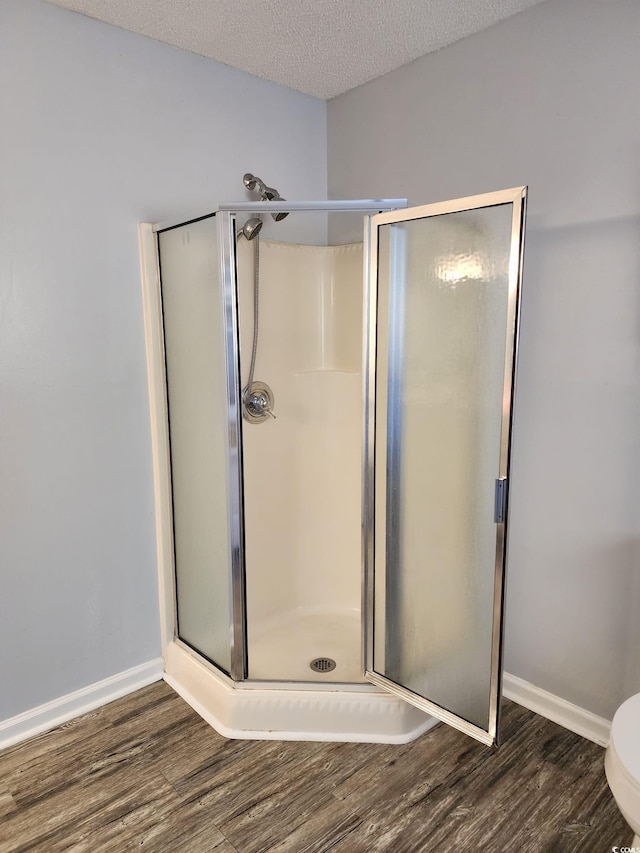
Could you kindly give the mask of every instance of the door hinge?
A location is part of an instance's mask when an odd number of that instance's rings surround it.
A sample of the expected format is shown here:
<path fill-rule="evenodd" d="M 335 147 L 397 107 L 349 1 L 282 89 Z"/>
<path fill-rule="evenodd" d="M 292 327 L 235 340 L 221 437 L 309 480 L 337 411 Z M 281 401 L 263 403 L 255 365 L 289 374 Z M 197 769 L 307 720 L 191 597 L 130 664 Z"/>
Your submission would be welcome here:
<path fill-rule="evenodd" d="M 495 482 L 494 518 L 494 523 L 499 524 L 504 523 L 506 518 L 507 498 L 508 487 L 507 478 L 498 478 Z"/>

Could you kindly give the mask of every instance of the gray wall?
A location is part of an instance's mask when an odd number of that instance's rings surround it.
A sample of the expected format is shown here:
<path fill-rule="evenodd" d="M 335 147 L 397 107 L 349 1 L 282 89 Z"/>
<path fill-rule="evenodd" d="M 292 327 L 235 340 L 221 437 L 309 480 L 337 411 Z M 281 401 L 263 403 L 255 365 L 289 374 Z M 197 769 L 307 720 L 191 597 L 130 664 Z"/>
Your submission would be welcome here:
<path fill-rule="evenodd" d="M 640 690 L 639 426 L 640 306 L 640 5 L 636 0 L 548 0 L 498 25 L 331 100 L 328 115 L 330 197 L 408 197 L 412 203 L 425 203 L 525 184 L 530 187 L 519 379 L 514 437 L 506 654 L 506 670 L 607 718 L 625 697 Z"/>
<path fill-rule="evenodd" d="M 136 223 L 212 210 L 219 201 L 246 197 L 240 181 L 245 170 L 255 171 L 288 196 L 326 197 L 326 104 L 218 64 L 34 0 L 2 0 L 0 7 L 0 418 L 0 720 L 160 655 L 150 444 Z"/>

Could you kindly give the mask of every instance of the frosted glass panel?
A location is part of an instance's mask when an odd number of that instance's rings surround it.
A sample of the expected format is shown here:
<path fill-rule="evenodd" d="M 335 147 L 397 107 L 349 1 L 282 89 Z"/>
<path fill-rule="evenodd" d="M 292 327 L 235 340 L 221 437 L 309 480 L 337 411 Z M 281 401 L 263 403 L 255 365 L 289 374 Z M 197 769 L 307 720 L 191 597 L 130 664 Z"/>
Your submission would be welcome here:
<path fill-rule="evenodd" d="M 223 300 L 220 279 L 215 216 L 159 233 L 168 398 L 176 572 L 178 636 L 227 672 L 230 668 L 231 606 L 230 585 L 230 554 L 227 462 L 228 454 L 228 429 Z"/>
<path fill-rule="evenodd" d="M 499 469 L 513 204 L 499 205 L 384 225 L 378 227 L 379 254 L 376 426 L 376 471 L 374 671 L 487 731 L 489 719 L 496 550 L 494 491 Z"/>

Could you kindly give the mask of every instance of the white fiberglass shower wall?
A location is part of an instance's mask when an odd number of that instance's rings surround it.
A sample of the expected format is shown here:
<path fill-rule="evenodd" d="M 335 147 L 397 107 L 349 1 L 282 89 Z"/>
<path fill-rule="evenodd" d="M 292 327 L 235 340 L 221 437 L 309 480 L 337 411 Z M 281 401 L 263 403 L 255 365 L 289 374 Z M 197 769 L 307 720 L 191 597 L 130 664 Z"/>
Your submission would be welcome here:
<path fill-rule="evenodd" d="M 292 244 L 259 239 L 259 332 L 255 378 L 268 384 L 275 395 L 274 418 L 243 424 L 243 444 L 248 676 L 258 680 L 362 682 L 361 615 L 362 307 L 362 243 L 333 247 Z M 237 248 L 241 372 L 243 388 L 247 380 L 253 337 L 255 244 L 240 237 Z M 336 662 L 334 671 L 311 670 L 310 663 L 318 658 Z"/>

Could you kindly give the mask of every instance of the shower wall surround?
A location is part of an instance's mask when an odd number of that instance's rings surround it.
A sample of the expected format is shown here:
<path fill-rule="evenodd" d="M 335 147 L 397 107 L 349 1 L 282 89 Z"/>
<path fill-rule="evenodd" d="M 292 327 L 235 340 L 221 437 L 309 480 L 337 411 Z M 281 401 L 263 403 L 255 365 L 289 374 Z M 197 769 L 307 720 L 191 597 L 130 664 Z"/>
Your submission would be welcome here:
<path fill-rule="evenodd" d="M 360 605 L 361 601 L 362 331 L 362 243 L 336 247 L 307 246 L 260 240 L 259 342 L 255 378 L 267 383 L 275 393 L 275 418 L 256 425 L 243 423 L 244 486 L 249 676 L 257 679 L 356 681 L 362 680 Z M 253 331 L 254 244 L 238 240 L 238 276 L 242 383 L 246 383 Z M 309 668 L 309 662 L 318 656 L 336 659 L 336 670 L 317 677 Z"/>

